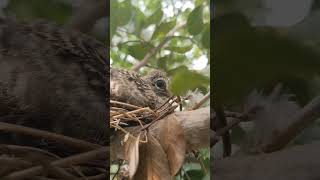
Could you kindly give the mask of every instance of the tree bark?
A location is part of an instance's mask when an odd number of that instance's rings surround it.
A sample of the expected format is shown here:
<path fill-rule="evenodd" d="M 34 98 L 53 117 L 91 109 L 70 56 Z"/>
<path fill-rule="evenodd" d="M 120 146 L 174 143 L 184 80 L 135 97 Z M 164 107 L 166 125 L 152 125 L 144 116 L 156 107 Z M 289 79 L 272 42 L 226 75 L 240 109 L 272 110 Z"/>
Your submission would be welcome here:
<path fill-rule="evenodd" d="M 293 147 L 280 151 L 269 154 L 263 154 L 255 156 L 235 157 L 231 157 L 219 160 L 215 160 L 211 159 L 211 175 L 212 179 L 235 180 L 271 180 L 283 180 L 302 179 L 300 180 L 320 179 L 320 173 L 319 169 L 320 165 L 319 157 L 320 147 L 320 142 L 310 144 L 306 145 L 301 145 Z"/>

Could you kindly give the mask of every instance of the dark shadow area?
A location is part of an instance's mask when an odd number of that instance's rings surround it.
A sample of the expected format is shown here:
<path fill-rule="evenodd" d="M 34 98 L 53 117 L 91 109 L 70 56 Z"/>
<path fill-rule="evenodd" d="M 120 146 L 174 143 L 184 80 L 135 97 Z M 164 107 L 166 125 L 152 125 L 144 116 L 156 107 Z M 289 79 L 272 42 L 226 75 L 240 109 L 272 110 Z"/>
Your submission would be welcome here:
<path fill-rule="evenodd" d="M 211 179 L 222 179 L 226 180 L 239 179 L 316 179 L 320 177 L 319 172 L 314 170 L 320 165 L 315 159 L 319 159 L 319 155 L 314 152 L 319 151 L 320 126 L 319 71 L 320 64 L 319 37 L 319 1 L 288 1 L 258 0 L 241 2 L 231 1 L 215 1 L 213 6 L 215 13 L 211 20 L 211 31 L 212 35 L 211 44 L 211 61 L 213 65 L 211 86 L 213 86 L 211 120 Z"/>

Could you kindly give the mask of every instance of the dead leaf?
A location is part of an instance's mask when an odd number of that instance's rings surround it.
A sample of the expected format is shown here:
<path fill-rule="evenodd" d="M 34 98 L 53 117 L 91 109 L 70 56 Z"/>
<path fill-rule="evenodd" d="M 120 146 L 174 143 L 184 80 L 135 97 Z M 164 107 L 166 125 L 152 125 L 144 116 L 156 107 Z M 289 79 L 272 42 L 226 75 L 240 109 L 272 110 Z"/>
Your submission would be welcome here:
<path fill-rule="evenodd" d="M 137 170 L 139 162 L 139 151 L 140 133 L 137 138 L 132 137 L 128 136 L 127 141 L 125 145 L 125 158 L 128 162 L 129 168 L 129 175 L 130 179 L 133 177 Z"/>
<path fill-rule="evenodd" d="M 140 161 L 138 169 L 134 177 L 134 180 L 170 180 L 171 178 L 170 173 L 169 166 L 166 154 L 157 139 L 155 139 L 149 132 L 147 135 L 148 139 L 148 143 L 141 144 L 140 149 Z"/>
<path fill-rule="evenodd" d="M 167 155 L 167 159 L 168 159 L 170 169 L 170 173 L 172 176 L 176 175 L 182 166 L 184 162 L 186 150 L 186 141 L 183 129 L 181 125 L 175 118 L 171 120 L 164 123 L 163 124 L 160 130 L 160 143 L 162 147 Z"/>

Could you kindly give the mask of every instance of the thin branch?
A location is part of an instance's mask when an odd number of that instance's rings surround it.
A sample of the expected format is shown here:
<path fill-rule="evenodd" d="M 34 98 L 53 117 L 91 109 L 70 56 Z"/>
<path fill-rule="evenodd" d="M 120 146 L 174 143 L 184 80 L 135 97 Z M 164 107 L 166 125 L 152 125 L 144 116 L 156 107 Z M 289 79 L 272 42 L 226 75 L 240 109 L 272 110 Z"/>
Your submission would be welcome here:
<path fill-rule="evenodd" d="M 234 112 L 224 111 L 225 115 L 225 117 L 231 117 L 233 120 L 224 127 L 217 130 L 217 132 L 215 132 L 213 131 L 210 135 L 211 142 L 211 146 L 215 145 L 220 139 L 220 137 L 237 125 L 241 122 L 249 121 L 248 120 L 249 118 L 259 110 L 259 106 L 254 106 L 247 111 L 243 113 L 238 113 Z"/>
<path fill-rule="evenodd" d="M 107 157 L 109 153 L 109 147 L 101 147 L 101 148 L 84 153 L 79 154 L 65 158 L 51 162 L 50 165 L 52 166 L 63 167 L 67 167 L 73 165 L 84 163 L 91 160 L 98 159 L 106 159 L 107 161 Z M 43 166 L 36 166 L 31 168 L 30 168 L 12 173 L 5 177 L 3 178 L 6 179 L 11 180 L 16 180 L 25 179 L 29 177 L 33 177 L 33 176 L 37 175 L 43 171 Z"/>
<path fill-rule="evenodd" d="M 194 110 L 200 108 L 206 101 L 210 99 L 210 93 L 207 94 L 207 95 L 203 97 L 200 101 L 191 108 L 191 110 Z"/>
<path fill-rule="evenodd" d="M 45 131 L 23 126 L 11 124 L 9 123 L 0 122 L 0 131 L 17 133 L 34 137 L 47 139 L 61 143 L 70 147 L 73 147 L 78 149 L 84 151 L 95 149 L 101 147 L 101 145 L 91 143 L 77 139 L 50 132 Z"/>
<path fill-rule="evenodd" d="M 230 133 L 229 131 L 225 131 L 223 135 L 222 134 L 223 150 L 223 156 L 226 157 L 230 156 L 232 151 L 232 145 Z M 217 121 L 221 123 L 221 128 L 225 128 L 227 125 L 227 121 L 226 117 L 224 113 L 224 109 L 222 106 L 218 106 L 215 108 Z"/>
<path fill-rule="evenodd" d="M 219 136 L 221 136 L 228 132 L 234 127 L 239 124 L 242 120 L 241 118 L 236 118 L 238 119 L 235 119 L 228 124 L 224 127 L 220 129 L 211 137 L 210 136 L 212 143 L 211 141 L 211 145 L 215 145 L 218 141 L 219 140 L 220 140 Z"/>
<path fill-rule="evenodd" d="M 31 147 L 27 146 L 11 145 L 5 144 L 1 144 L 0 146 L 0 150 L 1 152 L 5 152 L 8 151 L 8 154 L 13 154 L 11 153 L 18 154 L 26 154 L 27 152 L 31 152 L 38 153 L 51 157 L 55 158 L 56 159 L 60 159 L 60 157 L 52 153 L 39 148 Z"/>
<path fill-rule="evenodd" d="M 253 156 L 233 156 L 228 158 L 222 159 L 211 159 L 211 179 L 234 180 L 242 179 L 249 180 L 255 180 L 260 179 L 271 180 L 284 180 L 299 179 L 303 180 L 320 179 L 320 171 L 318 170 L 320 166 L 319 156 L 320 148 L 320 142 L 313 142 L 312 144 L 300 145 L 284 149 L 284 150 L 271 153 L 264 153 Z"/>
<path fill-rule="evenodd" d="M 320 117 L 320 97 L 316 97 L 293 117 L 293 123 L 286 130 L 281 132 L 272 139 L 270 143 L 263 145 L 261 148 L 263 152 L 271 152 L 279 150 L 286 146 L 288 143 L 298 135 L 307 127 Z"/>

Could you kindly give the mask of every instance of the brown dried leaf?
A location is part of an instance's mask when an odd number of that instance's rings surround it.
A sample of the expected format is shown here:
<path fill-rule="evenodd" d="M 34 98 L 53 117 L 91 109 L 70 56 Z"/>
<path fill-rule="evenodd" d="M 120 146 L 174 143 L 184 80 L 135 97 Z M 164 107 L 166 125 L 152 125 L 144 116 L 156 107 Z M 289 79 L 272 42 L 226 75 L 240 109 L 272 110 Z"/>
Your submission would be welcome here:
<path fill-rule="evenodd" d="M 167 155 L 168 163 L 169 161 L 170 172 L 172 176 L 176 175 L 182 166 L 184 162 L 186 150 L 186 141 L 183 129 L 181 125 L 176 119 L 172 119 L 171 121 L 168 121 L 164 123 L 163 124 L 160 131 L 160 143 L 162 147 Z"/>
<path fill-rule="evenodd" d="M 157 139 L 155 139 L 152 135 L 148 133 L 147 136 L 148 138 L 148 142 L 144 144 L 141 144 L 140 149 L 140 163 L 137 171 L 134 177 L 135 180 L 169 180 L 171 179 L 167 157 L 160 144 Z"/>
<path fill-rule="evenodd" d="M 138 168 L 139 160 L 139 149 L 140 133 L 137 138 L 135 138 L 128 136 L 127 143 L 126 141 L 125 148 L 125 159 L 128 161 L 129 165 L 129 177 L 132 178 L 136 172 L 137 168 Z"/>

